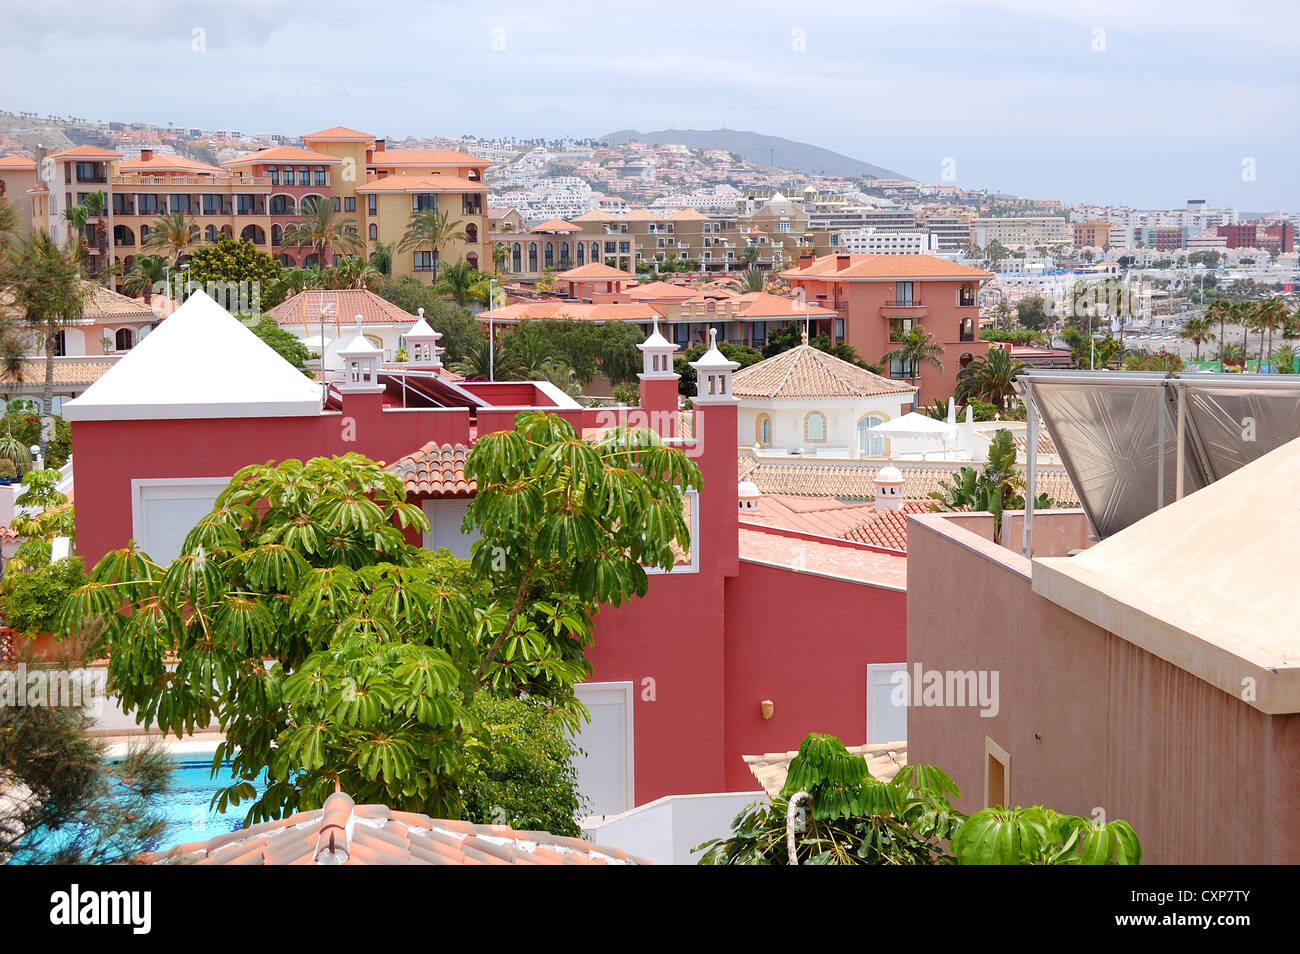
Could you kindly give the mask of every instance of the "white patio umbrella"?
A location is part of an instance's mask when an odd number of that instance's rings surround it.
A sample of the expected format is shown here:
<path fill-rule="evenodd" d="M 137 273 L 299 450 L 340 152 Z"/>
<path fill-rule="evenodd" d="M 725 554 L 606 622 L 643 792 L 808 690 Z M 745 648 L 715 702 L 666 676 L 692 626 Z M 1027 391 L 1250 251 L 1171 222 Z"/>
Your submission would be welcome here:
<path fill-rule="evenodd" d="M 869 433 L 887 437 L 941 441 L 945 452 L 948 448 L 950 439 L 955 438 L 958 430 L 957 426 L 916 412 L 910 412 L 902 416 L 867 429 Z"/>

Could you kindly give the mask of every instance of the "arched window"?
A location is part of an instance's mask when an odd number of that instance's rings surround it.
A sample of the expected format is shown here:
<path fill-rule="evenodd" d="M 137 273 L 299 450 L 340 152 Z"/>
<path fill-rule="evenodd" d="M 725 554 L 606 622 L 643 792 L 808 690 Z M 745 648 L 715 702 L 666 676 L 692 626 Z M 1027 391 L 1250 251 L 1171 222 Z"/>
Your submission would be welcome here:
<path fill-rule="evenodd" d="M 136 339 L 136 333 L 132 328 L 126 327 L 118 330 L 115 335 L 115 351 L 125 351 L 129 350 L 134 346 Z"/>
<path fill-rule="evenodd" d="M 298 170 L 298 184 L 301 186 L 307 186 L 311 184 L 310 173 L 309 168 L 305 166 L 301 166 Z"/>
<path fill-rule="evenodd" d="M 869 415 L 858 421 L 858 437 L 859 451 L 870 457 L 883 457 L 885 452 L 885 440 L 883 436 L 869 433 L 868 429 L 883 423 L 886 419 L 878 415 Z"/>
<path fill-rule="evenodd" d="M 477 230 L 477 225 L 471 222 L 465 225 L 464 230 L 467 242 L 471 244 L 477 243 L 478 239 Z"/>
<path fill-rule="evenodd" d="M 592 242 L 590 246 L 590 262 L 594 263 L 598 263 L 600 259 L 599 242 Z"/>
<path fill-rule="evenodd" d="M 522 269 L 522 253 L 520 243 L 514 243 L 512 247 L 512 271 L 518 274 Z"/>
<path fill-rule="evenodd" d="M 283 230 L 281 226 L 277 224 L 278 225 L 272 225 L 271 232 L 271 243 L 273 247 L 279 247 L 282 243 L 282 234 Z"/>
<path fill-rule="evenodd" d="M 369 239 L 373 241 L 378 239 L 378 229 L 377 224 L 371 223 L 368 227 L 368 233 Z"/>
<path fill-rule="evenodd" d="M 478 266 L 478 257 L 477 253 L 471 252 L 466 254 L 465 259 L 467 264 L 472 268 L 477 270 Z"/>
<path fill-rule="evenodd" d="M 770 447 L 772 443 L 772 422 L 770 416 L 763 414 L 756 419 L 756 439 L 758 444 L 764 447 Z"/>
<path fill-rule="evenodd" d="M 140 230 L 140 236 L 142 245 L 144 241 L 147 238 L 151 231 L 149 225 L 141 225 Z"/>
<path fill-rule="evenodd" d="M 279 168 L 272 166 L 269 169 L 270 180 L 272 185 L 279 185 Z"/>
<path fill-rule="evenodd" d="M 577 264 L 581 265 L 585 263 L 585 250 L 586 246 L 580 242 L 576 245 L 577 251 Z"/>
<path fill-rule="evenodd" d="M 538 269 L 538 252 L 536 243 L 530 243 L 528 254 L 528 270 L 535 273 Z"/>
<path fill-rule="evenodd" d="M 315 177 L 314 184 L 317 186 L 326 186 L 326 175 L 323 167 L 317 166 L 314 171 Z"/>
<path fill-rule="evenodd" d="M 551 268 L 554 267 L 554 245 L 550 242 L 545 243 L 544 260 L 545 267 Z"/>
<path fill-rule="evenodd" d="M 256 245 L 260 245 L 265 243 L 265 232 L 260 226 L 254 225 L 248 225 L 241 232 L 241 240 L 246 240 L 251 242 Z"/>
<path fill-rule="evenodd" d="M 283 169 L 283 184 L 286 186 L 294 186 L 294 169 L 290 166 L 285 166 Z"/>
<path fill-rule="evenodd" d="M 570 256 L 570 248 L 568 242 L 562 242 L 560 248 L 560 260 L 562 264 L 567 265 L 570 261 L 569 254 Z"/>
<path fill-rule="evenodd" d="M 215 225 L 209 224 L 205 229 L 205 240 L 211 243 L 215 243 L 218 239 L 218 230 Z"/>
<path fill-rule="evenodd" d="M 807 414 L 804 420 L 804 441 L 812 443 L 827 441 L 827 424 L 825 415 L 820 412 L 814 411 Z"/>

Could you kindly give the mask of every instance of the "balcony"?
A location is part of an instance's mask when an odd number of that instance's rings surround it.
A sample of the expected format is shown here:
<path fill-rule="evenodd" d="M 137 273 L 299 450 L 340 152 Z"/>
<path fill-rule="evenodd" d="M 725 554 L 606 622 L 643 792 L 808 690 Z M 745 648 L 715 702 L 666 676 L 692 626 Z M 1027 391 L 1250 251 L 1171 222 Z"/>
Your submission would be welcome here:
<path fill-rule="evenodd" d="M 881 315 L 886 318 L 895 317 L 904 317 L 921 318 L 927 314 L 927 307 L 918 299 L 911 300 L 894 300 L 883 303 L 880 308 Z"/>

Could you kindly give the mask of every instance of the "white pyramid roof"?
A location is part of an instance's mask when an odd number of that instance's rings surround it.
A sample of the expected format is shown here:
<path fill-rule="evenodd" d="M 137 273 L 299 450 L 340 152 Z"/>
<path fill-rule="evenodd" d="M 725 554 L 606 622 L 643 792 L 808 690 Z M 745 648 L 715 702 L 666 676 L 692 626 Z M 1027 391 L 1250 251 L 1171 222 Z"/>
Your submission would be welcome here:
<path fill-rule="evenodd" d="M 710 348 L 696 361 L 690 362 L 690 366 L 698 371 L 736 370 L 740 367 L 739 363 L 727 359 L 717 347 L 716 334 L 716 328 L 710 328 Z"/>
<path fill-rule="evenodd" d="M 642 342 L 637 344 L 636 347 L 643 352 L 654 349 L 658 349 L 668 351 L 676 351 L 678 346 L 668 341 L 659 330 L 656 317 L 653 324 L 652 333 Z"/>
<path fill-rule="evenodd" d="M 405 331 L 403 336 L 409 340 L 414 339 L 430 338 L 436 340 L 441 338 L 442 334 L 433 329 L 428 323 L 426 319 L 421 315 L 411 327 Z"/>
<path fill-rule="evenodd" d="M 199 290 L 113 365 L 111 369 L 80 396 L 63 404 L 63 415 L 68 421 L 238 418 L 319 415 L 322 389 L 207 295 Z"/>

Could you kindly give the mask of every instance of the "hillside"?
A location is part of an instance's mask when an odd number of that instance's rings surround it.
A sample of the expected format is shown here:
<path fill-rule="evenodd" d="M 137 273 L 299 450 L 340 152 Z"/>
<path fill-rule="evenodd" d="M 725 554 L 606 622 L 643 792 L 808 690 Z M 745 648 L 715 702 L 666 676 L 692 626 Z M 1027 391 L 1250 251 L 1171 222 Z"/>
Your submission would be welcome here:
<path fill-rule="evenodd" d="M 910 178 L 897 172 L 817 146 L 784 138 L 740 130 L 718 129 L 714 130 L 665 130 L 644 133 L 633 130 L 621 130 L 601 137 L 601 141 L 611 144 L 639 141 L 652 145 L 672 143 L 699 149 L 720 149 L 735 153 L 750 161 L 806 173 L 819 173 L 839 176 L 889 178 Z"/>

